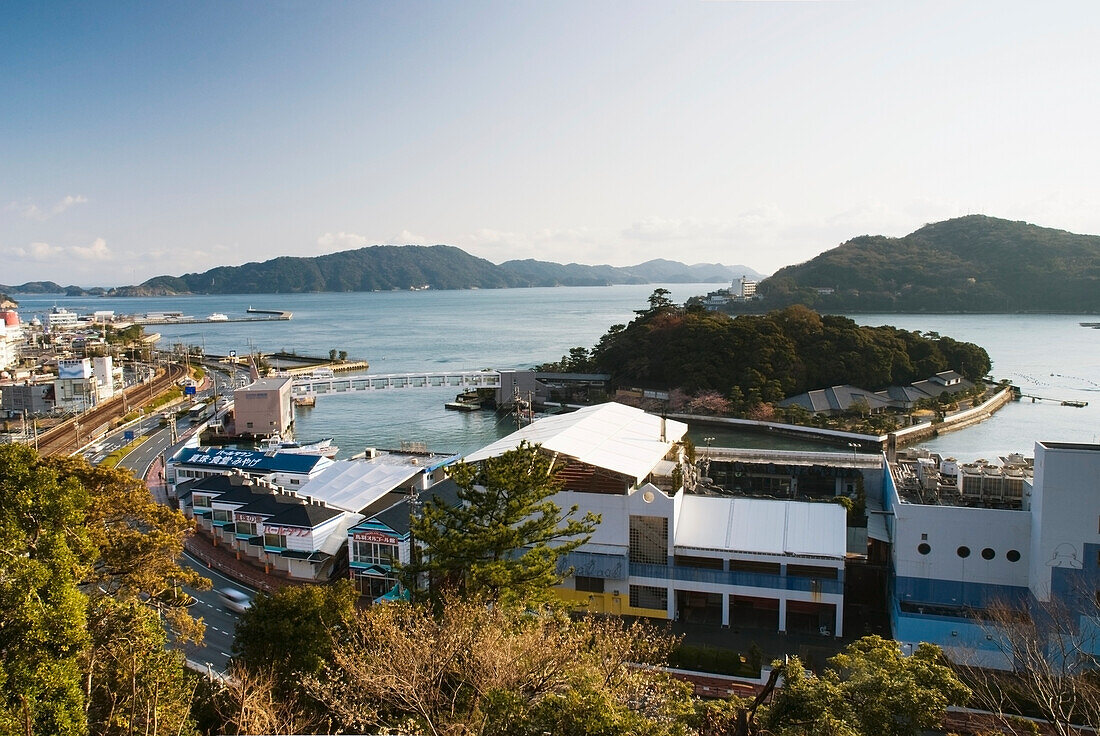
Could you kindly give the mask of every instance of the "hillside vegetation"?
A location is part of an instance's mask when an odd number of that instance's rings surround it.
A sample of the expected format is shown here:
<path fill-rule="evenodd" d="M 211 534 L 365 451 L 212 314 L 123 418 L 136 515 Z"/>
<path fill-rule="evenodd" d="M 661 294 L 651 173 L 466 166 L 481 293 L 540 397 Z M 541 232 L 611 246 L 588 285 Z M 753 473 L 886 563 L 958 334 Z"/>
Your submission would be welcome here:
<path fill-rule="evenodd" d="M 902 238 L 859 236 L 802 264 L 785 267 L 757 287 L 762 302 L 747 308 L 770 309 L 796 303 L 827 311 L 942 312 L 1012 313 L 1017 312 L 1100 312 L 1100 238 L 974 214 L 926 226 Z M 819 293 L 822 289 L 835 289 L 833 294 Z"/>
<path fill-rule="evenodd" d="M 798 304 L 763 315 L 732 316 L 695 307 L 681 308 L 667 300 L 667 291 L 658 289 L 650 299 L 650 308 L 641 312 L 629 325 L 613 325 L 593 349 L 577 348 L 558 363 L 539 368 L 566 371 L 591 371 L 609 373 L 616 387 L 634 386 L 675 389 L 695 394 L 712 391 L 722 396 L 734 412 L 743 412 L 784 397 L 831 385 L 850 384 L 870 390 L 911 383 L 952 368 L 973 381 L 987 374 L 992 364 L 985 349 L 933 333 L 924 334 L 888 326 L 864 327 L 845 317 L 820 315 Z"/>
<path fill-rule="evenodd" d="M 686 265 L 670 261 L 656 260 L 630 267 L 568 265 L 532 260 L 516 260 L 497 265 L 451 246 L 375 246 L 314 257 L 283 257 L 231 267 L 227 266 L 181 276 L 158 276 L 139 285 L 113 289 L 110 294 L 120 296 L 145 296 L 193 293 L 215 294 L 230 293 L 274 293 L 375 291 L 429 287 L 433 289 L 471 289 L 549 286 L 598 286 L 615 284 L 725 282 L 744 272 L 756 273 L 746 267 L 715 264 Z"/>

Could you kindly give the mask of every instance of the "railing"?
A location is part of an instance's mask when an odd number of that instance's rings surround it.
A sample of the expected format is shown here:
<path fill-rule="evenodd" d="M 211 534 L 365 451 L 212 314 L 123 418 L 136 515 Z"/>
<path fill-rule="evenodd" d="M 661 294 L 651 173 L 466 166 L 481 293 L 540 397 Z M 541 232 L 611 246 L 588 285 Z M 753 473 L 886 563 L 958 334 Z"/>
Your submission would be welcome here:
<path fill-rule="evenodd" d="M 433 373 L 387 374 L 363 374 L 339 377 L 301 377 L 294 380 L 292 387 L 292 396 L 319 395 L 352 392 L 393 389 L 428 388 L 500 388 L 500 372 L 491 370 L 483 371 L 457 371 Z"/>
<path fill-rule="evenodd" d="M 629 568 L 631 576 L 723 585 L 751 587 L 829 594 L 843 594 L 843 582 L 839 580 L 777 575 L 739 571 L 731 571 L 638 563 L 630 563 Z"/>

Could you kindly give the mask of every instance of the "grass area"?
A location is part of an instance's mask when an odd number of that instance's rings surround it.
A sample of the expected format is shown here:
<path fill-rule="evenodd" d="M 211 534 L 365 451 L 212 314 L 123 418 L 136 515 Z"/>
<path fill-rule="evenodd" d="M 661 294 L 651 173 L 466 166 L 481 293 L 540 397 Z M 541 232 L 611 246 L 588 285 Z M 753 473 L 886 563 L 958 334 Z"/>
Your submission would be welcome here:
<path fill-rule="evenodd" d="M 100 464 L 105 467 L 114 468 L 123 458 L 137 447 L 148 439 L 145 435 L 137 438 L 128 444 L 110 453 Z"/>

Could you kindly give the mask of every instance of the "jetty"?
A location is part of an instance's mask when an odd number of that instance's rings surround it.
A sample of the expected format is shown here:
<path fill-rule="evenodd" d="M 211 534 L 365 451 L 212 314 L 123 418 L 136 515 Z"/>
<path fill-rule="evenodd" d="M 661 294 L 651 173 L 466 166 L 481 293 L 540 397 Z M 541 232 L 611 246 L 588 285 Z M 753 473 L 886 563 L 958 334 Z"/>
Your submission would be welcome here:
<path fill-rule="evenodd" d="M 292 312 L 283 310 L 276 310 L 260 309 L 249 306 L 246 311 L 247 313 L 252 314 L 274 315 L 279 319 L 283 319 L 288 320 L 292 318 Z"/>
<path fill-rule="evenodd" d="M 292 312 L 264 312 L 262 316 L 242 317 L 232 317 L 224 315 L 205 317 L 162 315 L 147 315 L 143 317 L 134 317 L 128 320 L 131 324 L 168 326 L 174 325 L 244 323 L 252 323 L 291 320 Z"/>

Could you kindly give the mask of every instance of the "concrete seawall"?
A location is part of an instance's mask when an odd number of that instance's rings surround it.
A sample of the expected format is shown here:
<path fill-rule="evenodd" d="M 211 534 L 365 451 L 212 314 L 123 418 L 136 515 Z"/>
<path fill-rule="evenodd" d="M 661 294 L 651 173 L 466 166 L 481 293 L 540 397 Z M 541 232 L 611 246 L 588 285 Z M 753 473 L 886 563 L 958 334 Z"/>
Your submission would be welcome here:
<path fill-rule="evenodd" d="M 886 449 L 892 434 L 898 447 L 909 445 L 934 437 L 946 432 L 956 431 L 988 419 L 998 410 L 1014 398 L 1010 387 L 1002 390 L 981 405 L 946 417 L 941 423 L 925 422 L 884 435 L 871 435 L 812 427 L 743 419 L 685 414 L 669 414 L 670 418 L 694 424 L 705 424 L 789 436 L 841 447 L 856 445 L 861 449 Z"/>

